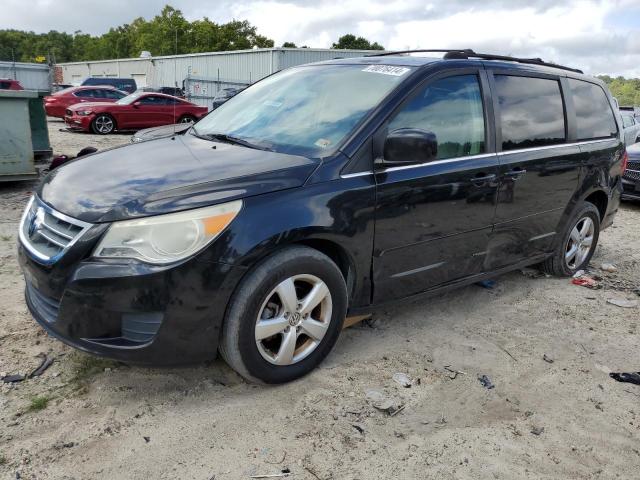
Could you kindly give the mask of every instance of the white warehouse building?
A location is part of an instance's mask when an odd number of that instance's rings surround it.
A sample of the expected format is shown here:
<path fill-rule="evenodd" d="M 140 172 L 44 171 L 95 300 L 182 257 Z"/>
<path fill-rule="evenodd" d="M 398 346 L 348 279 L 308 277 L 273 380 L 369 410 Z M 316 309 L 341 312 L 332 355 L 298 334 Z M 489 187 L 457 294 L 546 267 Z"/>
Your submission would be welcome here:
<path fill-rule="evenodd" d="M 150 87 L 184 87 L 186 97 L 197 104 L 210 104 L 216 92 L 223 88 L 250 84 L 280 70 L 293 66 L 338 58 L 356 57 L 381 52 L 366 50 L 347 50 L 300 48 L 269 48 L 259 49 L 163 56 L 80 62 L 61 63 L 56 66 L 55 78 L 58 83 L 78 85 L 87 77 L 133 78 L 139 88 Z"/>

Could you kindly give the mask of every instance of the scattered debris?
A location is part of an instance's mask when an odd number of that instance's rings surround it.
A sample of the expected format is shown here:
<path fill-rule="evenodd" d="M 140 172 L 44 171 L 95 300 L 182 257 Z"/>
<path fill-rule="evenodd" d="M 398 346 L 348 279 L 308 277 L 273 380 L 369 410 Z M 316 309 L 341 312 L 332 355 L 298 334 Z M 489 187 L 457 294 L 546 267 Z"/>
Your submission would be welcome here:
<path fill-rule="evenodd" d="M 7 375 L 1 378 L 4 383 L 15 383 L 24 381 L 27 377 L 24 375 L 19 374 L 15 374 L 13 375 Z"/>
<path fill-rule="evenodd" d="M 610 263 L 602 263 L 600 267 L 601 270 L 610 273 L 614 273 L 618 270 L 616 266 Z"/>
<path fill-rule="evenodd" d="M 479 286 L 486 289 L 494 289 L 497 284 L 498 283 L 494 280 L 481 280 L 483 281 L 476 282 L 475 285 Z"/>
<path fill-rule="evenodd" d="M 519 271 L 523 274 L 523 275 L 531 279 L 548 278 L 552 277 L 550 276 L 552 275 L 546 274 L 540 270 L 532 268 L 524 268 Z"/>
<path fill-rule="evenodd" d="M 586 273 L 585 270 L 581 270 L 583 269 L 576 271 L 572 277 L 574 278 L 578 278 L 583 276 Z"/>
<path fill-rule="evenodd" d="M 541 435 L 544 431 L 545 430 L 544 427 L 539 427 L 535 426 L 531 428 L 531 433 L 537 436 Z"/>
<path fill-rule="evenodd" d="M 620 307 L 625 308 L 634 308 L 638 306 L 638 301 L 636 300 L 631 300 L 616 298 L 609 298 L 608 300 L 607 298 L 607 303 Z"/>
<path fill-rule="evenodd" d="M 256 479 L 273 478 L 278 478 L 287 477 L 293 474 L 289 471 L 291 470 L 287 468 L 283 468 L 280 473 L 276 474 L 264 474 L 252 475 L 248 478 Z"/>
<path fill-rule="evenodd" d="M 49 357 L 44 353 L 40 355 L 42 359 L 40 365 L 30 373 L 28 374 L 28 378 L 36 377 L 41 375 L 54 363 L 54 359 Z"/>
<path fill-rule="evenodd" d="M 145 443 L 149 443 L 150 441 L 150 437 L 146 436 L 143 436 L 143 438 L 145 442 Z"/>
<path fill-rule="evenodd" d="M 554 360 L 551 358 L 545 353 L 543 356 L 543 360 L 548 363 L 554 363 Z"/>
<path fill-rule="evenodd" d="M 575 285 L 582 286 L 592 289 L 597 289 L 602 288 L 595 279 L 588 275 L 584 274 L 578 277 L 574 276 L 570 282 Z"/>
<path fill-rule="evenodd" d="M 621 382 L 632 383 L 640 386 L 640 372 L 633 372 L 629 373 L 625 372 L 613 372 L 608 375 L 615 380 Z"/>
<path fill-rule="evenodd" d="M 356 424 L 352 424 L 352 427 L 356 429 L 360 434 L 364 434 L 364 429 L 360 426 Z"/>
<path fill-rule="evenodd" d="M 483 376 L 478 376 L 478 379 L 483 386 L 488 389 L 493 389 L 495 386 L 487 375 L 481 375 Z"/>
<path fill-rule="evenodd" d="M 457 378 L 458 375 L 466 375 L 466 372 L 461 371 L 452 369 L 451 370 L 450 365 L 445 365 L 443 368 L 449 372 L 453 375 L 449 375 L 449 378 L 453 380 L 453 379 Z"/>
<path fill-rule="evenodd" d="M 394 381 L 400 385 L 405 388 L 410 388 L 413 384 L 411 377 L 404 373 L 398 372 L 399 373 L 394 373 L 392 377 L 393 381 Z"/>

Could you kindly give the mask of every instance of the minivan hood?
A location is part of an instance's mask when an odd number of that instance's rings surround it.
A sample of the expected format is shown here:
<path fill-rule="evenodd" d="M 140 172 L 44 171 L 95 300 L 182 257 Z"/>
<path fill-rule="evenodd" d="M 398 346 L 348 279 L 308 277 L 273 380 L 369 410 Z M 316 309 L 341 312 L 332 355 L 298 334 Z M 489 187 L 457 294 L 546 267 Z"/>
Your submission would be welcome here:
<path fill-rule="evenodd" d="M 184 210 L 250 196 L 301 186 L 319 164 L 319 160 L 279 153 L 258 150 L 226 143 L 211 142 L 189 134 L 115 148 L 71 161 L 50 173 L 43 181 L 37 192 L 40 199 L 62 213 L 86 222 L 99 223 Z"/>

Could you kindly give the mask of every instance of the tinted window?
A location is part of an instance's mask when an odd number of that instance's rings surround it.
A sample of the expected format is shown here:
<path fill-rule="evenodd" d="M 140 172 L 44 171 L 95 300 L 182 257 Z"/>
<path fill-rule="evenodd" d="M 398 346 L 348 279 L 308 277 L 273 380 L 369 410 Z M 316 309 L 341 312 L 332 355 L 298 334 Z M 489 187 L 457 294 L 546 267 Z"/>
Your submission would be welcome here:
<path fill-rule="evenodd" d="M 9 89 L 11 84 L 8 82 L 0 82 L 0 89 Z"/>
<path fill-rule="evenodd" d="M 633 117 L 626 115 L 624 115 L 622 116 L 623 120 L 623 125 L 625 128 L 633 126 L 635 123 Z"/>
<path fill-rule="evenodd" d="M 496 75 L 495 80 L 500 112 L 500 119 L 502 130 L 502 150 L 509 150 L 556 144 L 565 142 L 565 124 L 563 104 L 559 82 L 554 80 L 516 76 Z"/>
<path fill-rule="evenodd" d="M 114 99 L 120 99 L 124 97 L 125 96 L 124 94 L 114 90 L 103 90 L 102 92 L 105 98 Z"/>
<path fill-rule="evenodd" d="M 82 90 L 76 91 L 74 95 L 77 97 L 86 98 L 91 98 L 95 97 L 95 91 L 92 89 L 86 89 Z"/>
<path fill-rule="evenodd" d="M 571 91 L 577 119 L 577 136 L 578 140 L 584 140 L 616 136 L 617 132 L 617 127 L 613 113 L 607 97 L 604 91 L 600 86 L 590 83 L 573 79 L 568 79 Z"/>
<path fill-rule="evenodd" d="M 165 105 L 164 97 L 152 96 L 145 96 L 140 99 L 140 104 L 145 105 Z"/>
<path fill-rule="evenodd" d="M 482 98 L 477 76 L 473 75 L 464 75 L 444 78 L 433 82 L 426 87 L 404 107 L 390 123 L 388 128 L 389 132 L 402 128 L 416 128 L 435 134 L 438 146 L 436 158 L 441 159 L 479 154 L 484 152 L 485 129 Z"/>

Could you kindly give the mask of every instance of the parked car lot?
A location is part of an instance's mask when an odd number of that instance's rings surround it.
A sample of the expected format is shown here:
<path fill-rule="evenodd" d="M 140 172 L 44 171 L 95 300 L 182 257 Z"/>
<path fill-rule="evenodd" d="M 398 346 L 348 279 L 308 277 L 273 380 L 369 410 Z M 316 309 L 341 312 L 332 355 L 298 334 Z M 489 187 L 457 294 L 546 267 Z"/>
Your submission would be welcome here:
<path fill-rule="evenodd" d="M 339 479 L 422 478 L 427 470 L 443 478 L 496 478 L 559 478 L 634 478 L 640 461 L 636 451 L 640 420 L 635 385 L 614 382 L 605 372 L 635 369 L 640 333 L 638 311 L 608 304 L 609 298 L 633 298 L 633 290 L 620 291 L 621 285 L 636 285 L 640 274 L 640 253 L 636 248 L 640 230 L 640 204 L 624 202 L 612 228 L 603 232 L 591 264 L 603 280 L 601 289 L 591 290 L 558 278 L 530 278 L 518 271 L 497 277 L 493 290 L 472 285 L 432 300 L 385 308 L 377 313 L 372 323 L 346 329 L 324 366 L 303 380 L 275 388 L 259 388 L 245 383 L 219 360 L 209 365 L 175 369 L 152 369 L 94 360 L 47 336 L 32 321 L 20 298 L 24 286 L 14 252 L 18 220 L 35 184 L 0 185 L 0 371 L 28 373 L 40 363 L 39 353 L 48 355 L 55 363 L 41 376 L 13 385 L 0 383 L 0 452 L 5 460 L 0 466 L 0 476 L 43 479 L 76 478 L 182 478 L 234 480 L 260 474 L 277 474 L 287 467 L 302 480 Z M 130 135 L 77 135 L 59 130 L 63 123 L 55 119 L 48 124 L 55 153 L 74 153 L 85 146 L 98 145 L 103 149 L 129 142 Z M 364 398 L 371 389 L 407 406 L 393 417 L 372 407 Z M 420 384 L 404 389 L 390 378 L 399 371 L 421 380 Z M 477 380 L 478 373 L 488 375 L 496 387 L 488 391 Z M 47 408 L 30 410 L 33 398 L 49 399 Z M 602 263 L 616 264 L 617 273 L 598 271 Z M 545 429 L 540 435 L 530 433 L 536 427 Z"/>

